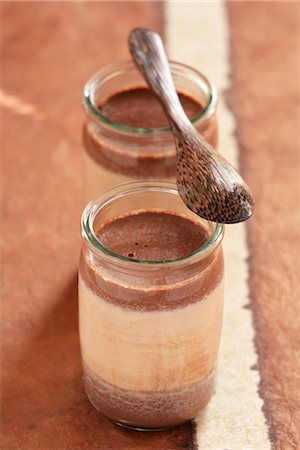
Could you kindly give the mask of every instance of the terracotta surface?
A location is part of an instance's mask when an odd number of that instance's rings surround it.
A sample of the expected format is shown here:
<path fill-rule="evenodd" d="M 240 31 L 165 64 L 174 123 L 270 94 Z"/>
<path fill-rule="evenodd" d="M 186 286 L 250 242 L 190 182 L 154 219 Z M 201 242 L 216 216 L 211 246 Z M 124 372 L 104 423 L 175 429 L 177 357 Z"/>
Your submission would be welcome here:
<path fill-rule="evenodd" d="M 79 221 L 81 210 L 81 128 L 83 117 L 81 106 L 81 93 L 84 82 L 100 67 L 117 60 L 127 58 L 126 38 L 130 29 L 138 24 L 162 30 L 162 8 L 160 3 L 54 3 L 1 3 L 2 20 L 3 64 L 1 100 L 3 124 L 2 137 L 4 148 L 3 156 L 4 192 L 1 241 L 5 265 L 1 282 L 2 296 L 1 380 L 2 394 L 2 449 L 57 449 L 163 449 L 192 448 L 192 425 L 188 424 L 180 428 L 164 433 L 140 434 L 126 431 L 112 424 L 95 411 L 83 394 L 77 323 L 77 266 L 80 242 Z M 113 23 L 113 17 L 123 18 Z"/>
<path fill-rule="evenodd" d="M 168 450 L 197 448 L 193 423 L 162 433 L 140 434 L 116 427 L 95 411 L 83 394 L 77 320 L 77 267 L 80 243 L 79 220 L 82 207 L 81 190 L 81 128 L 83 117 L 80 101 L 82 86 L 89 76 L 102 66 L 128 57 L 125 38 L 132 27 L 143 24 L 163 32 L 162 4 L 155 2 L 71 2 L 37 3 L 31 2 L 2 2 L 0 6 L 2 17 L 2 85 L 0 93 L 3 153 L 3 192 L 1 248 L 5 265 L 2 274 L 1 366 L 2 434 L 1 448 L 9 450 L 44 450 L 85 449 L 118 450 L 151 449 Z M 251 307 L 253 311 L 260 372 L 262 379 L 260 389 L 274 447 L 282 450 L 297 449 L 300 445 L 299 287 L 299 183 L 299 88 L 299 57 L 296 40 L 300 4 L 290 2 L 229 2 L 227 6 L 230 22 L 233 72 L 232 87 L 227 98 L 236 115 L 243 173 L 254 191 L 257 202 L 256 213 L 249 223 Z"/>
<path fill-rule="evenodd" d="M 248 223 L 248 236 L 250 248 L 250 273 L 251 306 L 257 331 L 255 340 L 259 357 L 258 368 L 261 374 L 260 394 L 264 400 L 264 408 L 270 427 L 272 441 L 277 449 L 298 449 L 300 445 L 300 348 L 299 332 L 300 328 L 299 239 L 300 215 L 299 203 L 300 185 L 299 131 L 300 121 L 299 96 L 299 59 L 300 3 L 285 2 L 229 2 L 228 6 L 231 34 L 232 62 L 232 88 L 227 96 L 239 122 L 238 133 L 241 163 L 245 177 L 253 188 L 257 203 L 255 215 Z M 255 23 L 255 30 L 248 25 Z"/>

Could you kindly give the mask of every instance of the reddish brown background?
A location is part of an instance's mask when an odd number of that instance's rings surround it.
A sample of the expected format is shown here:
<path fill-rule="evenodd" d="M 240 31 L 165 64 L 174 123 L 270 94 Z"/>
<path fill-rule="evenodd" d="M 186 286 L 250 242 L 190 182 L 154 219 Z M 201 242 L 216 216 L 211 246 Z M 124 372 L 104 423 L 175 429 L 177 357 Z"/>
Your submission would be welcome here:
<path fill-rule="evenodd" d="M 192 448 L 192 425 L 188 424 L 169 432 L 143 435 L 125 430 L 113 425 L 94 410 L 88 402 L 82 390 L 77 320 L 77 264 L 80 241 L 79 219 L 82 207 L 81 192 L 81 130 L 83 115 L 80 104 L 83 84 L 99 67 L 128 57 L 126 41 L 129 30 L 138 24 L 163 31 L 162 8 L 161 3 L 45 3 L 1 3 L 2 21 L 2 53 L 3 63 L 2 83 L 5 94 L 15 97 L 3 111 L 2 137 L 5 150 L 3 154 L 4 194 L 2 224 L 2 240 L 5 265 L 3 275 L 1 375 L 2 393 L 2 444 L 4 449 L 86 449 L 90 448 L 113 449 Z M 22 103 L 33 105 L 34 113 L 24 114 Z"/>
<path fill-rule="evenodd" d="M 261 374 L 260 394 L 264 400 L 264 408 L 270 428 L 271 439 L 278 449 L 300 449 L 300 285 L 299 281 L 300 219 L 300 97 L 300 3 L 284 2 L 228 2 L 229 22 L 231 32 L 232 78 L 232 88 L 228 96 L 229 101 L 238 120 L 238 135 L 241 163 L 244 174 L 253 189 L 256 199 L 256 210 L 254 216 L 248 223 L 248 239 L 250 247 L 250 286 L 251 302 L 256 330 L 256 342 L 259 358 L 258 368 Z"/>
<path fill-rule="evenodd" d="M 123 430 L 113 425 L 93 409 L 82 392 L 80 359 L 77 326 L 77 260 L 80 243 L 79 220 L 82 207 L 81 184 L 80 134 L 83 115 L 79 104 L 83 83 L 101 66 L 128 57 L 126 42 L 128 31 L 137 24 L 163 31 L 163 11 L 160 2 L 111 3 L 49 3 L 0 3 L 2 18 L 2 88 L 6 104 L 1 110 L 3 157 L 2 251 L 4 263 L 1 286 L 2 294 L 1 386 L 2 402 L 2 449 L 110 449 L 193 449 L 195 440 L 192 423 L 165 433 L 140 434 Z M 279 449 L 296 449 L 300 447 L 299 324 L 299 183 L 299 46 L 295 40 L 299 31 L 299 3 L 284 2 L 228 2 L 233 67 L 232 88 L 227 96 L 238 121 L 238 135 L 243 171 L 257 198 L 256 215 L 249 223 L 251 307 L 254 313 L 259 364 L 262 380 L 260 390 L 274 445 Z"/>

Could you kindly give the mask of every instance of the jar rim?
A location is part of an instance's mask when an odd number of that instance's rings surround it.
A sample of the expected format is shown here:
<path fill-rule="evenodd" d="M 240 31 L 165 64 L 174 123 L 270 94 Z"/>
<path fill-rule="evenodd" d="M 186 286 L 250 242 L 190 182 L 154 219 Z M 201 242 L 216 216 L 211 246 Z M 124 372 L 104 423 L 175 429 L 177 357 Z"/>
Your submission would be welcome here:
<path fill-rule="evenodd" d="M 101 78 L 103 82 L 129 69 L 135 68 L 134 63 L 130 60 L 124 60 L 119 62 L 109 65 L 98 71 L 86 82 L 83 91 L 82 99 L 83 105 L 88 114 L 92 116 L 94 120 L 99 121 L 103 124 L 111 127 L 118 131 L 141 135 L 147 135 L 172 132 L 170 127 L 158 128 L 148 128 L 128 126 L 112 120 L 103 115 L 95 102 L 95 92 L 99 85 L 99 81 Z M 209 92 L 209 97 L 205 106 L 191 121 L 194 124 L 203 119 L 209 118 L 215 111 L 218 100 L 217 88 L 209 81 L 209 79 L 196 69 L 186 64 L 170 60 L 169 63 L 172 71 L 180 70 L 187 70 L 202 80 L 208 88 Z"/>
<path fill-rule="evenodd" d="M 209 238 L 203 245 L 192 252 L 179 258 L 168 260 L 156 260 L 152 261 L 135 259 L 118 254 L 105 246 L 97 236 L 93 228 L 94 219 L 101 210 L 110 203 L 119 198 L 131 194 L 144 191 L 160 192 L 169 193 L 180 196 L 175 183 L 167 181 L 147 180 L 137 181 L 131 181 L 117 185 L 98 196 L 87 204 L 81 216 L 81 233 L 83 238 L 92 249 L 102 256 L 121 262 L 151 267 L 168 266 L 174 266 L 179 264 L 186 263 L 204 258 L 214 250 L 221 243 L 224 233 L 224 225 L 219 223 L 210 222 L 204 219 L 201 219 L 213 226 L 212 232 Z"/>

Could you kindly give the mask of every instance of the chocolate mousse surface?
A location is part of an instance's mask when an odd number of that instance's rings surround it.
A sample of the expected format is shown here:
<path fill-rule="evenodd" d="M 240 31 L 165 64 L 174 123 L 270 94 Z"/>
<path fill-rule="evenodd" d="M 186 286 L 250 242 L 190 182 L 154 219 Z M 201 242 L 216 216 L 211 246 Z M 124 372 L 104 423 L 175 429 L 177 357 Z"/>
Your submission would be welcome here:
<path fill-rule="evenodd" d="M 169 127 L 168 121 L 159 102 L 154 94 L 149 88 L 137 87 L 118 92 L 111 96 L 106 100 L 97 106 L 103 115 L 112 121 L 132 127 L 143 128 L 164 128 Z M 187 116 L 191 119 L 195 118 L 204 109 L 199 100 L 185 93 L 179 91 L 179 97 Z"/>
<path fill-rule="evenodd" d="M 131 213 L 114 218 L 112 220 L 105 222 L 97 232 L 99 240 L 107 247 L 115 253 L 138 260 L 153 261 L 162 261 L 178 259 L 187 255 L 193 252 L 202 246 L 209 238 L 208 230 L 195 222 L 185 217 L 174 212 L 170 212 L 142 210 L 136 213 Z"/>

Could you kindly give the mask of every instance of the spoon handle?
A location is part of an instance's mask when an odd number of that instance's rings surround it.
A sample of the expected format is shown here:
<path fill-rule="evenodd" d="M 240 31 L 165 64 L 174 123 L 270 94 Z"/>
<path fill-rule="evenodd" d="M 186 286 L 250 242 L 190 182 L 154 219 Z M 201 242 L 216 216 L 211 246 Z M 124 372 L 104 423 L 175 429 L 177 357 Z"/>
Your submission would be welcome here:
<path fill-rule="evenodd" d="M 141 28 L 137 28 L 132 31 L 129 37 L 129 46 L 132 57 L 136 65 L 156 95 L 168 118 L 172 127 L 179 129 L 192 126 L 184 111 L 178 97 L 170 70 L 168 61 L 161 38 L 158 34 L 150 30 Z"/>

